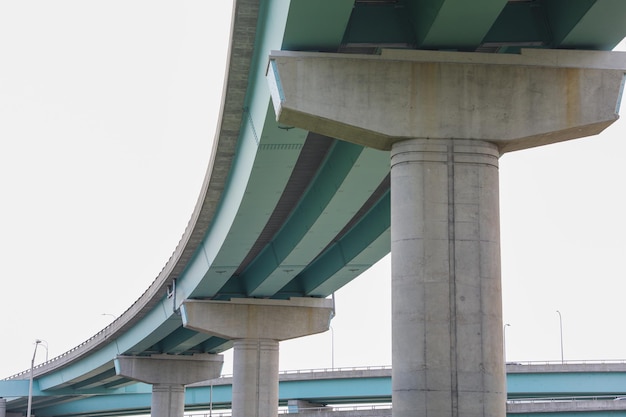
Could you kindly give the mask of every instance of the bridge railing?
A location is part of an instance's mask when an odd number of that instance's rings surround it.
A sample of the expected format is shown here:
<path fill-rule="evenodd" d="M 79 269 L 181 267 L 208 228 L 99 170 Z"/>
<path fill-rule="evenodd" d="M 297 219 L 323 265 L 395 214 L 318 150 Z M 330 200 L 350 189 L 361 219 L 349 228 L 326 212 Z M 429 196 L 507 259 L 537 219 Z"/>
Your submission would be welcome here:
<path fill-rule="evenodd" d="M 626 364 L 626 359 L 592 359 L 590 360 L 565 360 L 563 361 L 559 360 L 537 361 L 507 361 L 505 365 L 574 365 L 613 364 Z"/>
<path fill-rule="evenodd" d="M 521 398 L 507 399 L 507 404 L 526 404 L 530 403 L 534 404 L 539 403 L 572 402 L 587 401 L 618 401 L 623 400 L 625 407 L 626 405 L 626 397 L 621 396 L 609 395 L 603 395 L 601 396 L 581 396 L 559 397 L 545 397 L 525 398 Z"/>
<path fill-rule="evenodd" d="M 293 414 L 297 414 L 303 412 L 309 413 L 314 412 L 350 412 L 386 410 L 392 411 L 392 407 L 391 403 L 383 403 L 385 404 L 361 405 L 342 405 L 323 407 L 299 408 L 297 413 L 290 413 L 288 407 L 280 407 L 278 411 L 278 415 Z M 232 417 L 232 410 L 228 410 L 219 410 L 205 411 L 198 413 L 185 413 L 184 417 Z"/>
<path fill-rule="evenodd" d="M 376 365 L 374 366 L 366 366 L 344 367 L 337 367 L 317 368 L 305 369 L 289 370 L 285 370 L 278 372 L 281 374 L 295 374 L 308 373 L 331 372 L 361 371 L 380 370 L 391 370 L 391 365 Z"/>

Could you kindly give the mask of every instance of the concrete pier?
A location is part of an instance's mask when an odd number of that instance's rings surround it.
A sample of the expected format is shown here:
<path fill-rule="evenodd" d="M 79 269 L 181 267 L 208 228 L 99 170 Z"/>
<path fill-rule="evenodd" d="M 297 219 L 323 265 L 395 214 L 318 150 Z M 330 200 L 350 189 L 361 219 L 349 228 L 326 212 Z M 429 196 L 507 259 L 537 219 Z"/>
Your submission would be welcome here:
<path fill-rule="evenodd" d="M 220 376 L 223 360 L 222 355 L 204 354 L 196 354 L 191 356 L 159 355 L 153 355 L 148 357 L 118 356 L 115 360 L 115 366 L 117 374 L 134 380 L 147 383 L 152 385 L 151 417 L 180 417 L 184 416 L 185 396 L 185 385 L 217 378 Z"/>
<path fill-rule="evenodd" d="M 496 146 L 487 142 L 454 139 L 446 140 L 415 139 L 394 143 L 391 153 L 391 184 L 393 192 L 391 201 L 392 239 L 392 359 L 393 412 L 395 416 L 504 416 L 506 395 L 502 339 L 498 190 L 498 151 Z"/>
<path fill-rule="evenodd" d="M 498 190 L 498 158 L 502 153 L 597 134 L 616 120 L 626 67 L 626 53 L 526 50 L 519 55 L 421 51 L 384 50 L 380 55 L 356 55 L 280 52 L 271 54 L 267 77 L 278 122 L 391 153 L 392 346 L 393 417 L 505 417 L 506 393 L 502 335 Z"/>
<path fill-rule="evenodd" d="M 232 417 L 275 417 L 278 413 L 279 347 L 280 341 L 318 333 L 328 330 L 332 313 L 332 300 L 308 298 L 293 298 L 289 300 L 248 299 L 233 299 L 229 302 L 188 300 L 183 303 L 181 310 L 184 327 L 234 341 Z"/>

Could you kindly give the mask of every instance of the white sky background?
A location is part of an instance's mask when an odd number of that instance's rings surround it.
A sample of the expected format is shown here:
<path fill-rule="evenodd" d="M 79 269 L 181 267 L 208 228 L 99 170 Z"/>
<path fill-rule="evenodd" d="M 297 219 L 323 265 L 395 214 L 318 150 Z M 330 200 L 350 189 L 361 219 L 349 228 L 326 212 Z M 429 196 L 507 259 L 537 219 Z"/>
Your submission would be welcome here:
<path fill-rule="evenodd" d="M 226 2 L 190 1 L 0 1 L 0 378 L 29 368 L 35 339 L 46 340 L 50 359 L 88 339 L 133 303 L 155 278 L 177 245 L 193 210 L 209 157 L 221 91 L 230 16 Z M 507 361 L 560 360 L 559 318 L 556 310 L 562 311 L 565 360 L 626 359 L 625 305 L 626 211 L 623 184 L 626 174 L 626 126 L 622 119 L 599 136 L 505 155 L 500 159 L 502 262 L 504 322 L 512 325 L 506 329 Z M 387 258 L 336 294 L 337 312 L 331 332 L 281 344 L 281 369 L 315 368 L 334 367 L 391 364 L 389 262 Z M 45 349 L 39 350 L 36 363 L 45 360 Z M 230 372 L 231 360 L 228 354 L 224 372 Z"/>

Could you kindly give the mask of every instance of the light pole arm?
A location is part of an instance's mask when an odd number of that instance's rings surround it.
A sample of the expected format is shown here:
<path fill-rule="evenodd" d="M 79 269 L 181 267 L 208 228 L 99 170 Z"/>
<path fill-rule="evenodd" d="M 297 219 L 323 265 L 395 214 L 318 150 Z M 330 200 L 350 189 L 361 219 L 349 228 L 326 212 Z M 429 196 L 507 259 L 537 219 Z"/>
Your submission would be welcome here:
<path fill-rule="evenodd" d="M 42 342 L 40 340 L 36 340 L 35 343 L 35 347 L 32 358 L 31 363 L 29 379 L 28 405 L 27 406 L 27 416 L 25 417 L 31 417 L 33 389 L 33 378 L 34 364 L 38 345 Z"/>

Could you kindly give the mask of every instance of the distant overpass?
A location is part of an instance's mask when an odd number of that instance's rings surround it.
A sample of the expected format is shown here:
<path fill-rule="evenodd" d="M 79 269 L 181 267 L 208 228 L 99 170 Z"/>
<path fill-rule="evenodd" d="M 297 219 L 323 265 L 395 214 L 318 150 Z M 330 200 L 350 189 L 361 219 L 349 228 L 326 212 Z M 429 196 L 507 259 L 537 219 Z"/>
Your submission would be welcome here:
<path fill-rule="evenodd" d="M 508 415 L 575 412 L 577 416 L 594 415 L 609 411 L 626 415 L 626 401 L 615 400 L 626 397 L 626 362 L 585 362 L 508 364 L 507 369 L 508 401 L 507 410 Z M 391 401 L 391 366 L 288 371 L 280 373 L 279 400 L 284 412 L 306 414 L 313 413 L 323 416 L 334 411 L 336 417 L 355 411 L 374 416 L 388 415 Z M 147 384 L 138 383 L 127 387 L 98 393 L 94 390 L 92 396 L 65 403 L 40 408 L 40 415 L 53 415 L 58 417 L 85 416 L 114 416 L 133 415 L 149 413 L 151 398 L 151 387 Z M 218 416 L 220 410 L 230 410 L 232 402 L 232 377 L 226 376 L 218 379 L 188 386 L 186 396 L 186 414 L 194 414 L 194 410 L 211 410 Z M 11 381 L 2 381 L 0 389 Z M 365 404 L 379 404 L 374 407 L 366 407 Z"/>
<path fill-rule="evenodd" d="M 244 334 L 243 330 L 255 326 L 230 326 L 242 332 L 230 333 L 218 327 L 224 320 L 207 324 L 201 320 L 219 316 L 217 310 L 264 310 L 292 308 L 307 315 L 312 310 L 332 315 L 330 303 L 323 300 L 391 251 L 392 218 L 402 219 L 399 212 L 392 216 L 390 151 L 337 140 L 338 135 L 328 134 L 328 117 L 306 121 L 311 129 L 277 121 L 266 78 L 271 51 L 325 52 L 357 57 L 366 61 L 413 62 L 413 67 L 424 67 L 413 85 L 418 97 L 448 104 L 461 102 L 464 109 L 480 108 L 440 94 L 426 81 L 434 73 L 429 63 L 417 65 L 417 56 L 444 56 L 436 65 L 441 68 L 463 67 L 480 55 L 481 66 L 495 60 L 501 70 L 508 60 L 524 60 L 520 67 L 540 70 L 547 62 L 556 63 L 549 71 L 554 82 L 536 84 L 542 77 L 522 76 L 530 84 L 513 96 L 504 91 L 497 98 L 525 104 L 513 112 L 494 112 L 507 120 L 513 114 L 542 114 L 539 97 L 556 95 L 566 90 L 575 107 L 541 105 L 559 111 L 546 119 L 562 119 L 574 125 L 561 126 L 555 135 L 551 127 L 507 144 L 500 138 L 479 151 L 482 159 L 471 168 L 490 166 L 488 174 L 472 171 L 470 176 L 458 167 L 439 170 L 443 191 L 424 187 L 425 198 L 413 195 L 411 204 L 429 201 L 431 191 L 446 204 L 431 205 L 419 214 L 435 213 L 436 221 L 424 218 L 428 233 L 443 233 L 442 244 L 419 253 L 437 264 L 426 275 L 444 270 L 453 280 L 444 286 L 455 293 L 437 295 L 447 302 L 433 302 L 428 306 L 448 310 L 422 316 L 450 317 L 481 304 L 474 299 L 496 300 L 486 311 L 472 312 L 489 322 L 471 323 L 482 331 L 462 330 L 463 319 L 446 323 L 442 338 L 454 342 L 479 333 L 481 343 L 464 343 L 465 346 L 489 346 L 476 355 L 450 357 L 452 372 L 432 370 L 446 375 L 458 375 L 457 364 L 466 358 L 474 373 L 502 374 L 498 350 L 502 339 L 496 297 L 500 294 L 496 196 L 490 191 L 479 195 L 461 192 L 461 185 L 471 177 L 487 189 L 497 183 L 497 158 L 502 151 L 597 133 L 617 118 L 613 97 L 620 92 L 606 85 L 601 96 L 609 96 L 598 119 L 577 121 L 583 112 L 579 105 L 599 79 L 618 79 L 621 60 L 605 54 L 576 55 L 575 50 L 609 51 L 625 37 L 626 3 L 620 0 L 319 0 L 307 1 L 235 1 L 228 70 L 217 139 L 197 205 L 177 248 L 159 275 L 135 303 L 113 323 L 76 348 L 34 369 L 36 390 L 33 402 L 36 415 L 58 405 L 83 401 L 98 393 L 111 393 L 131 385 L 140 376 L 125 372 L 116 362 L 167 354 L 171 359 L 197 355 L 207 358 L 240 343 L 241 352 L 260 340 L 259 333 Z M 319 326 L 302 331 L 297 324 L 277 326 L 267 338 L 263 354 L 271 355 L 269 363 L 277 362 L 278 341 L 324 330 Z M 235 372 L 241 381 L 278 380 L 273 364 L 263 374 L 248 375 L 242 365 L 256 356 L 235 360 Z M 438 158 L 462 161 L 473 144 L 457 142 L 458 147 L 437 142 Z M 454 281 L 465 277 L 458 270 L 490 274 L 484 282 L 495 282 L 479 291 Z M 443 112 L 415 110 L 410 114 L 429 117 L 408 127 L 424 127 Z M 439 86 L 465 91 L 468 101 L 480 95 L 467 92 L 493 91 L 441 82 Z M 8 403 L 9 412 L 25 412 L 26 398 L 13 399 Z M 522 48 L 558 49 L 558 53 L 516 55 Z M 408 272 L 418 251 L 411 249 L 395 259 L 405 259 Z M 370 71 L 372 84 L 395 71 Z M 501 126 L 472 118 L 468 112 L 468 126 Z M 515 125 L 540 129 L 543 125 L 525 119 Z M 456 348 L 439 349 L 440 341 L 432 342 L 427 355 Z M 478 253 L 462 251 L 468 242 L 477 243 Z M 503 89 L 517 85 L 508 78 L 498 78 Z M 421 230 L 399 220 L 402 232 Z M 161 381 L 158 375 L 151 382 L 171 387 L 179 382 Z M 480 213 L 457 211 L 461 207 L 481 207 Z M 457 241 L 456 236 L 481 232 L 483 235 Z M 11 378 L 26 381 L 31 375 L 28 370 Z M 556 84 L 555 94 L 536 94 Z M 192 309 L 215 308 L 210 315 L 203 310 L 194 316 Z M 483 79 L 465 71 L 464 80 Z M 399 117 L 390 124 L 393 129 L 407 118 Z M 394 84 L 398 91 L 407 91 L 399 81 Z M 415 206 L 404 211 L 413 219 Z M 574 68 L 582 60 L 590 68 Z M 304 111 L 288 109 L 299 118 Z M 396 293 L 414 295 L 415 289 Z M 597 74 L 612 71 L 611 78 Z M 470 197 L 470 203 L 454 205 Z M 414 236 L 403 241 L 422 241 Z"/>

